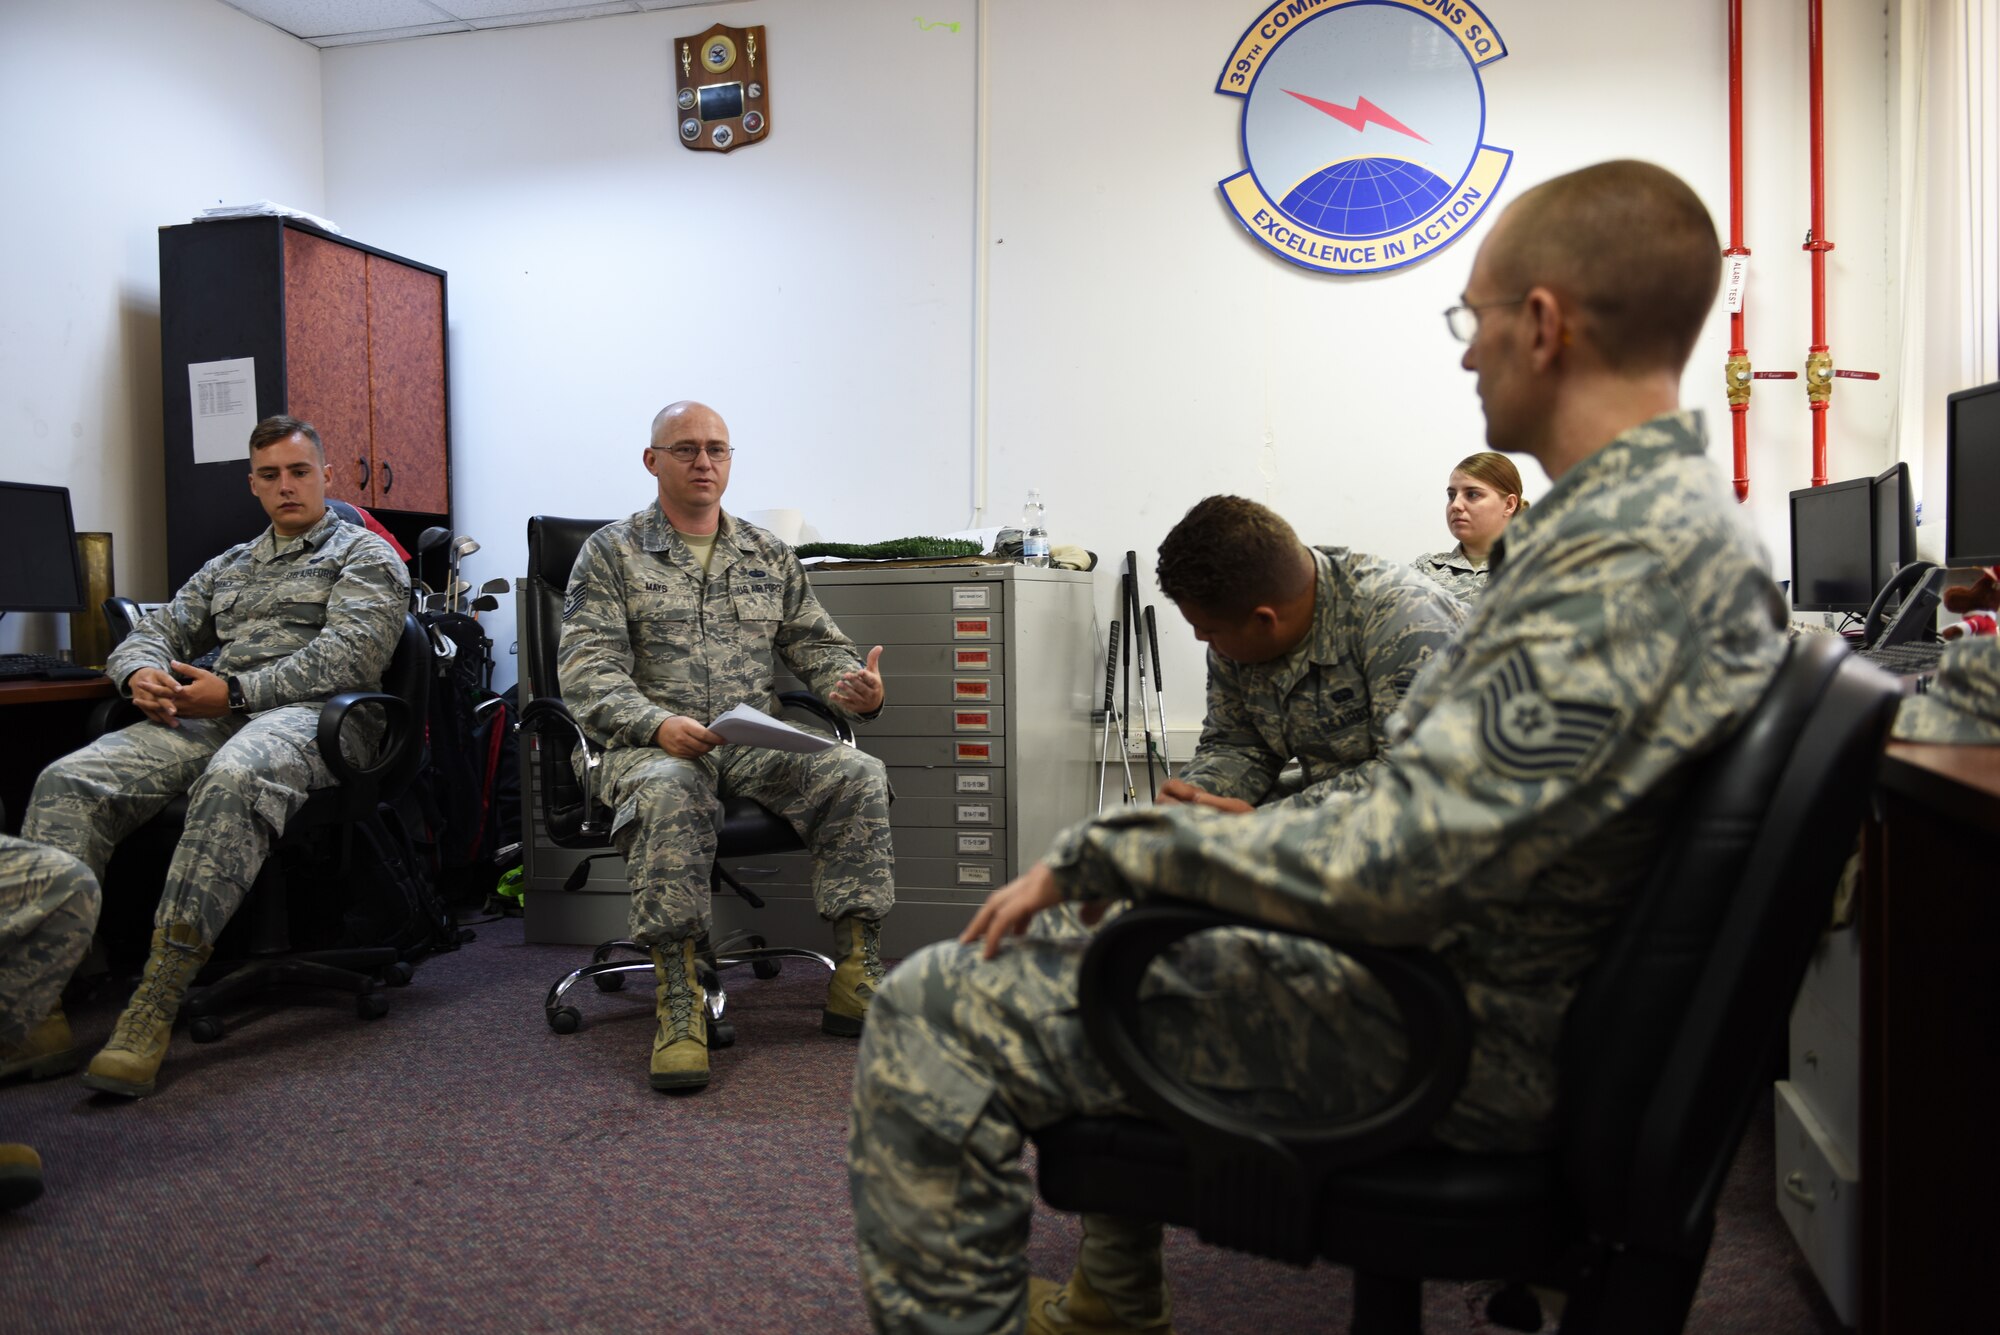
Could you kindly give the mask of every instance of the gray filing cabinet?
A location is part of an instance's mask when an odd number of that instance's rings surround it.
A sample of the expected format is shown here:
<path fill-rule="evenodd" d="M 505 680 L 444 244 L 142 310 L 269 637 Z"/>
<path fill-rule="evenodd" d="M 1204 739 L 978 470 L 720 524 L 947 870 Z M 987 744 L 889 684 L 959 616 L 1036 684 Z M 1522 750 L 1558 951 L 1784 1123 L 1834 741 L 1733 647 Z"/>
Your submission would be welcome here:
<path fill-rule="evenodd" d="M 1091 713 L 1096 665 L 1091 577 L 1088 573 L 1007 565 L 812 569 L 810 580 L 823 605 L 862 651 L 881 643 L 887 703 L 876 720 L 856 724 L 857 744 L 886 763 L 895 797 L 891 814 L 896 853 L 897 907 L 885 923 L 883 952 L 893 958 L 957 933 L 986 895 L 1044 854 L 1057 831 L 1095 809 Z M 580 855 L 552 847 L 541 835 L 531 756 L 524 750 L 527 845 L 527 936 L 534 941 L 592 943 L 625 935 L 627 889 L 621 860 L 595 861 L 583 890 L 566 894 L 560 885 Z M 730 869 L 768 904 L 757 911 L 727 892 L 714 905 L 716 930 L 753 929 L 774 943 L 825 949 L 826 931 L 811 903 L 809 861 L 803 853 L 736 860 Z M 780 667 L 779 690 L 799 688 Z"/>
<path fill-rule="evenodd" d="M 1860 1111 L 1860 952 L 1857 927 L 1827 932 L 1816 950 L 1795 1003 L 1789 1026 L 1788 1080 L 1777 1081 L 1775 1093 L 1777 1205 L 1843 1325 L 1856 1326 L 1859 1312 L 1861 1182 L 1859 1176 Z"/>

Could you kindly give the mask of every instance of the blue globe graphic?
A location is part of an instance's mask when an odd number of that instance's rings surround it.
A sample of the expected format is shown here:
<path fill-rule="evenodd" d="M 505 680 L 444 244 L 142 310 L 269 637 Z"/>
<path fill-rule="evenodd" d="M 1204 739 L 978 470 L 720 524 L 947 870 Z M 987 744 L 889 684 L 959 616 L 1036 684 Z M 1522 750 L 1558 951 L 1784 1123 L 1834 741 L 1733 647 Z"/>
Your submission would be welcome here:
<path fill-rule="evenodd" d="M 1418 164 L 1396 159 L 1366 158 L 1336 162 L 1305 179 L 1280 202 L 1283 211 L 1300 222 L 1331 235 L 1346 237 L 1374 236 L 1407 226 L 1425 216 L 1451 191 L 1451 184 Z"/>

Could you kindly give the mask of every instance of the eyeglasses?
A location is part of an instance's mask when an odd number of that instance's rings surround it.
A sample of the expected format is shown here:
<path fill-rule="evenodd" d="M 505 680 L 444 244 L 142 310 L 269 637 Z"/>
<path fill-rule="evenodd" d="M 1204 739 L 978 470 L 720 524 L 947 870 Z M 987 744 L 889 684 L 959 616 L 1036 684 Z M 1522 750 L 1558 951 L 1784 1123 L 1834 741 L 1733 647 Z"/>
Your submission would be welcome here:
<path fill-rule="evenodd" d="M 680 464 L 690 464 L 700 455 L 704 453 L 711 462 L 718 464 L 728 459 L 733 453 L 733 448 L 726 444 L 713 443 L 703 446 L 687 443 L 679 443 L 661 448 Z"/>
<path fill-rule="evenodd" d="M 1476 304 L 1460 304 L 1447 309 L 1443 313 L 1450 333 L 1457 341 L 1469 343 L 1477 332 L 1479 321 L 1478 313 L 1484 310 L 1505 307 L 1520 304 L 1527 299 L 1527 293 L 1515 298 Z"/>

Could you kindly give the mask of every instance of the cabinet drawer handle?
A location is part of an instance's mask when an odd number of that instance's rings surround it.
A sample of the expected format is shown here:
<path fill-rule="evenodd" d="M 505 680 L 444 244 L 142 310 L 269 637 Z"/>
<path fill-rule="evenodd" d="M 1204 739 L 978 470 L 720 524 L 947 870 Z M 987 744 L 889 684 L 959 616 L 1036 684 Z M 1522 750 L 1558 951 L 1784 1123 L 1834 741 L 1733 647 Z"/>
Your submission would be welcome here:
<path fill-rule="evenodd" d="M 384 478 L 381 489 L 381 494 L 387 497 L 393 486 L 393 471 L 392 464 L 386 459 L 382 467 Z"/>
<path fill-rule="evenodd" d="M 1801 1171 L 1794 1171 L 1787 1176 L 1783 1184 L 1785 1192 L 1793 1199 L 1809 1210 L 1816 1209 L 1816 1199 L 1805 1185 L 1805 1174 Z"/>
<path fill-rule="evenodd" d="M 370 463 L 366 458 L 356 460 L 361 471 L 359 486 L 363 489 L 369 488 L 372 473 Z"/>

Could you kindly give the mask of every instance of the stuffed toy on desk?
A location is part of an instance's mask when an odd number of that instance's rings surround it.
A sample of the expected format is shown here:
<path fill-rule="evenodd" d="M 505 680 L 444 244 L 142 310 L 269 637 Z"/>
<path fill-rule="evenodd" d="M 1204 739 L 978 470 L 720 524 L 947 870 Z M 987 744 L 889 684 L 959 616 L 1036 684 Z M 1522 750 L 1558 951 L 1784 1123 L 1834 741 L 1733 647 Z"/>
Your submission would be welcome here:
<path fill-rule="evenodd" d="M 1984 570 L 1972 586 L 1947 589 L 1942 599 L 1947 609 L 1965 618 L 1960 625 L 1945 629 L 1944 636 L 1954 642 L 1946 646 L 1928 692 L 1906 698 L 1898 713 L 1892 736 L 1899 741 L 1957 744 L 2000 744 L 2000 636 L 1995 636 L 1996 612 L 2000 612 L 2000 566 Z"/>

